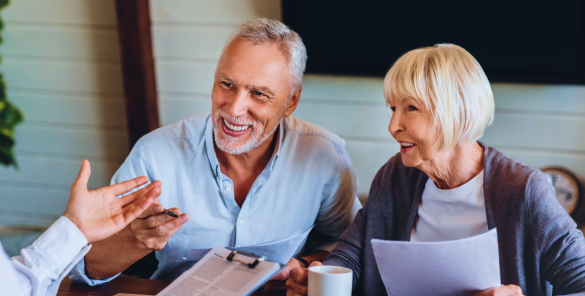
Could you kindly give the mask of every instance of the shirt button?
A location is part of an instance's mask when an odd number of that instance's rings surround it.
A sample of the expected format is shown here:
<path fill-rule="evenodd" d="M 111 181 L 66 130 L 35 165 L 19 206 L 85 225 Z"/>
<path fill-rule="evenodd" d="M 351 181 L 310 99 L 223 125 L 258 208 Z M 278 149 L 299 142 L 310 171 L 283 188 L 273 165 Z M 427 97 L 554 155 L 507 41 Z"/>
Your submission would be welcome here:
<path fill-rule="evenodd" d="M 238 222 L 238 225 L 241 226 L 244 224 L 243 218 L 242 220 L 241 218 Z"/>
<path fill-rule="evenodd" d="M 230 191 L 231 190 L 231 186 L 230 185 L 226 185 L 225 188 L 226 191 Z"/>

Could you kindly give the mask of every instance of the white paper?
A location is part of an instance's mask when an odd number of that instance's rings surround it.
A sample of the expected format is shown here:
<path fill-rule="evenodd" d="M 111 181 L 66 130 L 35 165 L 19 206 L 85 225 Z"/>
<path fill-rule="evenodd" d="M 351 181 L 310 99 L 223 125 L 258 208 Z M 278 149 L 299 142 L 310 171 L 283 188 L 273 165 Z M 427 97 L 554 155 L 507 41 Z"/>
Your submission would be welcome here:
<path fill-rule="evenodd" d="M 377 265 L 384 284 L 389 295 L 407 295 L 411 296 L 424 295 L 473 295 L 477 292 L 490 288 L 500 286 L 500 274 L 497 235 L 496 228 L 474 237 L 457 240 L 438 242 L 421 242 L 389 241 L 372 239 L 372 245 Z"/>
<path fill-rule="evenodd" d="M 231 251 L 225 248 L 219 246 L 214 248 L 194 266 L 185 272 L 172 283 L 157 295 L 163 296 L 235 296 L 248 295 L 255 291 L 258 287 L 271 278 L 281 270 L 282 266 L 277 263 L 265 261 L 258 263 L 253 269 L 235 260 L 240 260 L 246 263 L 253 263 L 256 259 L 241 254 L 237 254 L 232 262 L 226 260 Z"/>
<path fill-rule="evenodd" d="M 297 232 L 291 236 L 283 239 L 278 240 L 255 245 L 240 247 L 229 248 L 233 250 L 241 251 L 259 256 L 264 256 L 269 261 L 285 264 L 294 256 L 298 254 L 302 248 L 310 232 L 314 226 L 313 226 L 303 233 Z M 186 260 L 191 261 L 197 261 L 207 254 L 212 249 L 192 249 L 189 254 Z"/>

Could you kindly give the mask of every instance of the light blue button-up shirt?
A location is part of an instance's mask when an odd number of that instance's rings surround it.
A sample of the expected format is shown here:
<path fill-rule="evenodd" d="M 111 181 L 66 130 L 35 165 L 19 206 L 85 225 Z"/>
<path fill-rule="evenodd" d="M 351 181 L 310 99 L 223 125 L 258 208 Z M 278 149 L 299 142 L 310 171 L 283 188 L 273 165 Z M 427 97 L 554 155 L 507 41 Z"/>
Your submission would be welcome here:
<path fill-rule="evenodd" d="M 335 245 L 340 234 L 348 227 L 360 206 L 356 193 L 357 184 L 350 160 L 344 149 L 345 141 L 324 129 L 291 116 L 282 120 L 279 126 L 277 144 L 269 164 L 256 179 L 241 207 L 235 202 L 233 181 L 222 173 L 215 153 L 211 115 L 207 115 L 188 118 L 177 123 L 157 129 L 140 139 L 113 178 L 111 183 L 117 183 L 144 175 L 150 179 L 163 181 L 160 203 L 166 208 L 177 207 L 189 215 L 189 221 L 169 239 L 163 250 L 155 252 L 160 264 L 152 279 L 173 280 L 195 262 L 185 262 L 192 250 L 210 249 L 215 246 L 236 247 L 250 246 L 282 239 L 304 232 L 314 226 L 305 250 L 331 250 Z M 93 284 L 98 284 L 112 279 L 99 281 L 90 279 L 84 274 L 85 265 L 82 259 L 71 278 Z"/>

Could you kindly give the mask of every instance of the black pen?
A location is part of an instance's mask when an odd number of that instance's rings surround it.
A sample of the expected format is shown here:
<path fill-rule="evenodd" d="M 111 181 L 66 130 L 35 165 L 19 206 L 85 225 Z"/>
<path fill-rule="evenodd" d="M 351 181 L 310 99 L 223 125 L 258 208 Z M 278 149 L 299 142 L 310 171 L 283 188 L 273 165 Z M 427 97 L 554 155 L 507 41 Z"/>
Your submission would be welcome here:
<path fill-rule="evenodd" d="M 164 213 L 167 214 L 169 216 L 174 217 L 172 218 L 177 218 L 178 216 L 172 212 L 166 209 L 165 208 Z"/>

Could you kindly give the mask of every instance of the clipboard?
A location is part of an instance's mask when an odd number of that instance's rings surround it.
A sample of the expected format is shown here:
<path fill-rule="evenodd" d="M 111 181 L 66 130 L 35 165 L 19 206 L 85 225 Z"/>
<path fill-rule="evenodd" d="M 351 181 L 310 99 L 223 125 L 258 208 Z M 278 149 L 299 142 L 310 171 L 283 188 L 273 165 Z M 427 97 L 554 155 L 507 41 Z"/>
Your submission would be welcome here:
<path fill-rule="evenodd" d="M 234 261 L 239 262 L 249 267 L 250 268 L 255 268 L 260 262 L 268 260 L 263 256 L 258 256 L 247 252 L 235 250 L 231 248 L 225 248 L 232 251 L 231 252 L 226 259 L 227 261 L 234 262 Z M 244 255 L 244 256 L 252 258 L 256 258 L 256 260 L 252 263 L 246 263 L 240 260 L 238 260 L 234 258 L 236 254 Z"/>
<path fill-rule="evenodd" d="M 180 276 L 156 296 L 178 296 L 217 295 L 236 296 L 249 295 L 281 271 L 285 266 L 284 264 L 268 261 L 265 257 L 250 253 L 223 247 L 216 246 L 196 264 Z"/>

